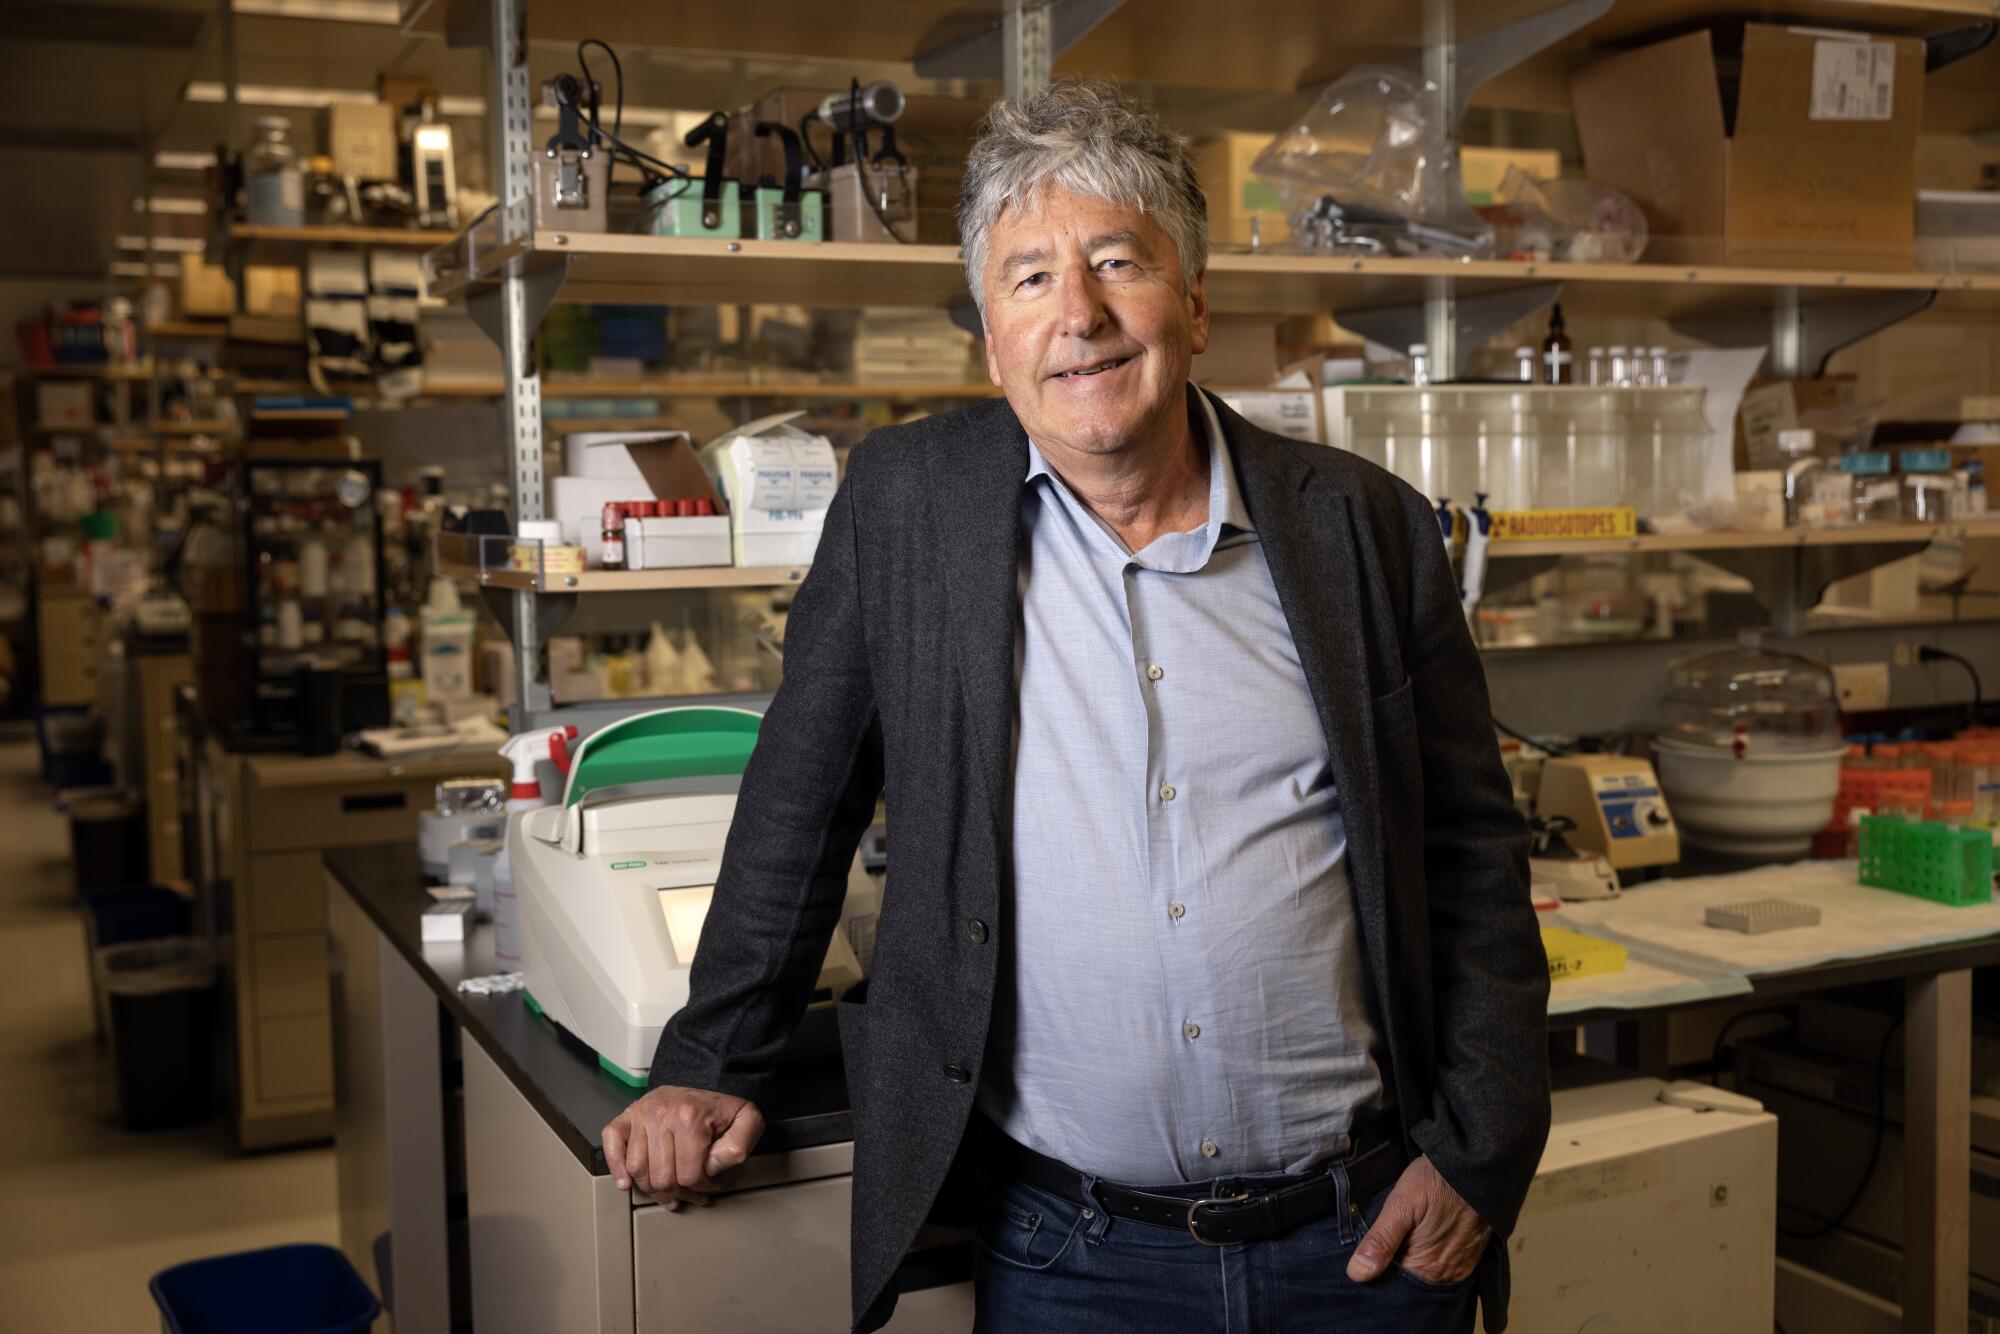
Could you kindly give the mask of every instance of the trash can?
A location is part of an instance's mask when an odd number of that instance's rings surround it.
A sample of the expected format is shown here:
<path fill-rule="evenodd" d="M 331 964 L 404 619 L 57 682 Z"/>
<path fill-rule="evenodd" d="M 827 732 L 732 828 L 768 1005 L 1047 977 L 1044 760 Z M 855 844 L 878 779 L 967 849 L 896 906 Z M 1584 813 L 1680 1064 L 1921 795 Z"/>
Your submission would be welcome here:
<path fill-rule="evenodd" d="M 98 975 L 107 997 L 110 1038 L 116 1071 L 121 1124 L 130 1131 L 143 1131 L 188 1126 L 207 1121 L 213 1110 L 216 956 L 209 944 L 186 936 L 105 946 L 96 955 Z"/>
<path fill-rule="evenodd" d="M 68 801 L 73 864 L 79 896 L 86 891 L 144 884 L 151 878 L 143 805 L 133 797 L 115 789 L 105 795 L 88 796 Z"/>
<path fill-rule="evenodd" d="M 170 889 L 158 886 L 122 886 L 81 891 L 86 933 L 86 966 L 92 980 L 93 1014 L 99 1039 L 106 1035 L 105 994 L 94 961 L 100 947 L 191 934 L 191 905 L 184 897 Z"/>
<path fill-rule="evenodd" d="M 294 1244 L 197 1260 L 169 1268 L 154 1276 L 149 1286 L 168 1334 L 364 1334 L 380 1312 L 378 1301 L 340 1251 L 324 1245 Z"/>
<path fill-rule="evenodd" d="M 40 744 L 43 778 L 58 788 L 87 786 L 112 781 L 112 768 L 102 755 L 104 732 L 102 718 L 81 708 L 41 706 L 36 711 L 36 727 Z"/>

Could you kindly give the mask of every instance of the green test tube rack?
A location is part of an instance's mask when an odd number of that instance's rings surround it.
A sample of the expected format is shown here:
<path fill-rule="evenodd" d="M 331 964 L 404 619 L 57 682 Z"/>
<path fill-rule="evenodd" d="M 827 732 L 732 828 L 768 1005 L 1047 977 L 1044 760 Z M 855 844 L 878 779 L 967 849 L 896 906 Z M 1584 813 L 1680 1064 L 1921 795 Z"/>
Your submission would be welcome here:
<path fill-rule="evenodd" d="M 1895 891 L 1953 906 L 1987 903 L 1993 895 L 1994 849 L 1990 830 L 1954 828 L 1938 822 L 1909 820 L 1886 816 L 1864 816 L 1860 822 L 1858 845 L 1860 884 Z"/>

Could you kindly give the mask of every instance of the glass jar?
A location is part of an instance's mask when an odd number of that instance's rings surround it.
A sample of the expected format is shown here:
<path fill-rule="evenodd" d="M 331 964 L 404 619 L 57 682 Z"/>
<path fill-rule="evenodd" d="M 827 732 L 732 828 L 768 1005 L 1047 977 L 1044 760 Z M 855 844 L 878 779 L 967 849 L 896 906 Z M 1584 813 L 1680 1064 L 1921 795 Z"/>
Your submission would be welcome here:
<path fill-rule="evenodd" d="M 298 227 L 304 223 L 304 193 L 303 178 L 291 139 L 289 119 L 269 115 L 254 121 L 255 138 L 245 156 L 247 221 L 253 225 Z"/>

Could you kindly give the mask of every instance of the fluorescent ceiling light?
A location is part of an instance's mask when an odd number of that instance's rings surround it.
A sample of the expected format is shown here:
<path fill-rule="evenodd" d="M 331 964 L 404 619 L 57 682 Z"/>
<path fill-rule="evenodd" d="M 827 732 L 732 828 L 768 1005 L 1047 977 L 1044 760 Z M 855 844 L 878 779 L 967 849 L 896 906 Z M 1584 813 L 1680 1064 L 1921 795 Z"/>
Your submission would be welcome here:
<path fill-rule="evenodd" d="M 201 216 L 207 213 L 207 203 L 203 199 L 184 197 L 165 197 L 155 196 L 150 199 L 151 211 L 156 215 Z M 135 213 L 143 214 L 148 211 L 148 200 L 144 198 L 134 198 L 132 208 Z"/>
<path fill-rule="evenodd" d="M 215 155 L 211 152 L 161 151 L 154 154 L 153 163 L 156 168 L 163 170 L 204 171 L 215 165 Z"/>
<path fill-rule="evenodd" d="M 148 267 L 145 263 L 129 261 L 120 261 L 110 264 L 109 273 L 114 276 L 145 277 L 148 273 Z M 155 261 L 150 270 L 154 276 L 171 276 L 180 273 L 180 265 L 178 261 Z"/>
<path fill-rule="evenodd" d="M 206 243 L 202 238 L 167 236 L 158 236 L 151 239 L 150 248 L 159 251 L 182 253 L 197 253 L 204 250 Z M 134 235 L 122 235 L 116 238 L 116 244 L 119 249 L 134 250 L 145 250 L 149 247 L 148 237 Z"/>
<path fill-rule="evenodd" d="M 400 24 L 400 9 L 397 0 L 231 0 L 234 13 L 258 16 L 391 25 Z"/>

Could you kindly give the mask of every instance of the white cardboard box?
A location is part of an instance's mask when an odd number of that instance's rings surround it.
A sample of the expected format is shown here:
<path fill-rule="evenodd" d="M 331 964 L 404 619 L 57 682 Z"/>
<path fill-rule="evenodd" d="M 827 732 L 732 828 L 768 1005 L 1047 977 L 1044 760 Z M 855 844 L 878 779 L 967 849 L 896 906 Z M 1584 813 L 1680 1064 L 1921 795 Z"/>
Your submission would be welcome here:
<path fill-rule="evenodd" d="M 730 500 L 732 559 L 738 567 L 810 565 L 816 550 L 826 515 L 838 485 L 838 467 L 829 441 L 789 424 L 802 413 L 789 411 L 730 430 L 702 450 L 702 460 L 721 492 Z"/>
<path fill-rule="evenodd" d="M 725 515 L 627 519 L 625 527 L 626 561 L 629 569 L 656 569 L 726 566 L 730 565 L 730 521 Z"/>
<path fill-rule="evenodd" d="M 564 447 L 565 474 L 574 477 L 643 478 L 646 474 L 634 450 L 680 440 L 692 446 L 691 436 L 685 431 L 665 430 L 648 432 L 579 432 L 568 435 Z M 633 498 L 654 498 L 650 492 Z"/>

